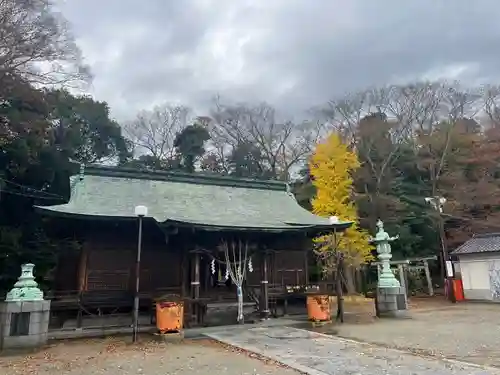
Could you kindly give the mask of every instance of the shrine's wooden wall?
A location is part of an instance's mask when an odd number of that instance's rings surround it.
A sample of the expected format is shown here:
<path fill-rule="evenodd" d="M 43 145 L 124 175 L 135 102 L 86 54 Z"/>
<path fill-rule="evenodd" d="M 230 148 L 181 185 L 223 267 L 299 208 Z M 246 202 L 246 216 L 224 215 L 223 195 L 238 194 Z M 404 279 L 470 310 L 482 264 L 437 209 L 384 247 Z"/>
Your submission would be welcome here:
<path fill-rule="evenodd" d="M 133 290 L 135 283 L 135 270 L 136 246 L 127 242 L 117 243 L 117 241 L 93 241 L 87 242 L 84 246 L 88 255 L 86 265 L 84 290 Z M 179 252 L 173 251 L 166 246 L 155 246 L 147 243 L 142 249 L 140 271 L 140 291 L 147 292 L 169 287 L 180 287 L 182 283 L 181 263 L 182 259 Z"/>
<path fill-rule="evenodd" d="M 275 251 L 272 260 L 272 267 L 274 271 L 271 279 L 273 284 L 290 285 L 290 286 L 297 285 L 305 285 L 309 282 L 306 279 L 307 270 L 306 272 L 307 264 L 305 251 Z"/>
<path fill-rule="evenodd" d="M 88 231 L 81 240 L 82 247 L 80 253 L 69 256 L 61 256 L 56 273 L 56 291 L 76 291 L 117 290 L 132 291 L 135 287 L 135 263 L 137 251 L 137 231 L 132 231 L 133 233 L 115 230 L 107 231 Z M 145 231 L 141 255 L 140 280 L 140 292 L 151 292 L 164 288 L 181 287 L 183 274 L 182 269 L 182 252 L 166 244 L 164 237 L 158 237 Z"/>
<path fill-rule="evenodd" d="M 54 289 L 57 291 L 74 291 L 78 290 L 78 279 L 76 275 L 78 275 L 80 254 L 76 252 L 71 252 L 66 254 L 62 254 L 58 257 L 58 261 L 55 272 L 54 281 Z"/>
<path fill-rule="evenodd" d="M 290 286 L 301 285 L 305 285 L 308 283 L 307 276 L 307 268 L 306 251 L 302 250 L 284 250 L 280 251 L 271 251 L 268 255 L 268 280 L 270 284 L 288 285 Z M 254 272 L 250 273 L 247 273 L 247 283 L 250 285 L 260 285 L 261 277 L 261 255 L 255 254 L 252 260 Z"/>
<path fill-rule="evenodd" d="M 134 265 L 134 255 L 132 249 L 125 243 L 121 244 L 113 243 L 104 240 L 98 241 L 94 240 L 84 242 L 84 249 L 85 255 L 82 257 L 81 272 L 85 274 L 79 276 L 82 290 L 88 291 L 99 290 L 132 290 Z"/>

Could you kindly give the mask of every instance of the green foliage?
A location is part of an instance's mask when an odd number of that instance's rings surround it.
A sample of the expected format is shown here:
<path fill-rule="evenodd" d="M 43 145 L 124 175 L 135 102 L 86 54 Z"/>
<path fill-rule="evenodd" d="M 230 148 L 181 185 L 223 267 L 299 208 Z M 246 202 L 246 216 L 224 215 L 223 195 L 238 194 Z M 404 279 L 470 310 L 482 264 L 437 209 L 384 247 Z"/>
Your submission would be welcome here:
<path fill-rule="evenodd" d="M 229 167 L 229 174 L 236 177 L 254 178 L 261 179 L 268 179 L 273 177 L 271 171 L 265 167 L 264 159 L 262 154 L 262 150 L 250 143 L 246 142 L 237 145 L 229 156 L 227 163 Z"/>
<path fill-rule="evenodd" d="M 9 290 L 20 275 L 20 265 L 29 262 L 36 264 L 36 271 L 37 280 L 43 289 L 50 289 L 52 283 L 53 273 L 58 261 L 58 256 L 63 253 L 71 252 L 75 252 L 80 249 L 80 245 L 74 240 L 57 240 L 49 238 L 43 225 L 39 218 L 34 216 L 22 226 L 15 229 L 10 226 L 0 226 L 0 268 L 3 272 L 0 276 L 0 295 Z"/>
<path fill-rule="evenodd" d="M 312 205 L 311 203 L 312 199 L 316 194 L 316 189 L 312 182 L 312 179 L 309 170 L 309 166 L 305 165 L 299 172 L 300 178 L 293 182 L 292 186 L 292 190 L 298 203 L 304 208 L 312 212 Z"/>
<path fill-rule="evenodd" d="M 179 156 L 181 169 L 191 173 L 195 172 L 195 163 L 205 154 L 205 144 L 210 138 L 207 128 L 199 124 L 194 124 L 186 127 L 177 134 L 174 141 L 174 146 Z"/>
<path fill-rule="evenodd" d="M 50 275 L 61 252 L 71 251 L 75 246 L 73 241 L 51 239 L 46 232 L 47 228 L 33 209 L 34 204 L 46 205 L 63 203 L 69 199 L 69 174 L 74 172 L 71 160 L 90 162 L 104 161 L 109 158 L 122 159 L 128 156 L 126 140 L 122 137 L 119 125 L 109 118 L 109 110 L 106 103 L 96 102 L 88 97 L 75 97 L 65 91 L 45 91 L 39 90 L 20 80 L 13 79 L 7 89 L 0 90 L 2 101 L 0 107 L 1 128 L 0 133 L 0 272 L 0 290 L 9 289 L 19 275 L 20 265 L 26 262 L 35 262 L 38 279 L 44 286 L 49 287 L 51 279 Z"/>
<path fill-rule="evenodd" d="M 106 102 L 96 101 L 88 96 L 74 96 L 64 90 L 53 90 L 45 92 L 50 108 L 50 117 L 54 141 L 65 155 L 71 159 L 89 164 L 104 161 L 110 158 L 116 158 L 120 161 L 126 160 L 129 156 L 129 145 L 122 135 L 121 128 L 118 123 L 110 118 L 109 108 Z"/>

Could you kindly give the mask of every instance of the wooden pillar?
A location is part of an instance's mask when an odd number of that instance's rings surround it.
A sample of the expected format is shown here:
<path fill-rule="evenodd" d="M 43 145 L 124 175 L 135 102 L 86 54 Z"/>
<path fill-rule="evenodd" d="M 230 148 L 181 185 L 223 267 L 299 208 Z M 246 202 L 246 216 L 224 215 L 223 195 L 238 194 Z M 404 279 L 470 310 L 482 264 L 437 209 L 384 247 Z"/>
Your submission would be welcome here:
<path fill-rule="evenodd" d="M 404 276 L 406 288 L 406 295 L 409 296 L 410 292 L 409 286 L 410 286 L 408 277 L 409 273 L 409 269 L 410 269 L 409 263 L 404 266 Z"/>
<path fill-rule="evenodd" d="M 191 297 L 194 299 L 198 299 L 200 296 L 200 254 L 197 252 L 193 252 L 192 255 L 192 263 L 191 286 Z"/>
<path fill-rule="evenodd" d="M 77 278 L 78 276 L 78 299 L 80 299 L 81 294 L 87 290 L 88 284 L 88 274 L 89 252 L 88 243 L 84 243 L 80 253 L 79 262 L 78 273 Z M 82 326 L 83 313 L 81 308 L 78 308 L 76 323 L 77 328 L 80 329 Z"/>
<path fill-rule="evenodd" d="M 260 313 L 262 318 L 265 319 L 269 318 L 270 313 L 269 308 L 269 288 L 268 283 L 269 285 L 268 276 L 268 254 L 267 250 L 263 250 L 265 251 L 261 254 L 261 281 L 260 304 Z"/>
<path fill-rule="evenodd" d="M 87 278 L 88 252 L 88 245 L 87 247 L 85 243 L 81 250 L 79 258 L 78 281 L 78 291 L 81 292 L 86 291 L 87 287 Z"/>
<path fill-rule="evenodd" d="M 186 252 L 182 251 L 181 258 L 181 297 L 185 297 L 188 295 L 187 290 L 187 282 L 189 273 L 187 267 L 189 265 L 188 261 L 187 254 Z"/>
<path fill-rule="evenodd" d="M 423 260 L 424 268 L 428 289 L 429 296 L 433 296 L 434 294 L 433 286 L 432 285 L 432 281 L 430 273 L 428 261 L 427 260 Z"/>
<path fill-rule="evenodd" d="M 202 319 L 200 312 L 199 305 L 196 301 L 199 299 L 200 295 L 200 253 L 196 252 L 192 252 L 191 263 L 191 298 L 195 301 L 192 304 L 192 309 L 191 313 L 192 317 L 192 321 L 199 323 Z"/>
<path fill-rule="evenodd" d="M 202 291 L 203 291 L 205 295 L 209 287 L 210 281 L 210 274 L 211 276 L 210 269 L 210 263 L 205 261 L 203 261 L 204 257 L 200 257 L 200 270 L 203 270 L 203 275 L 202 273 L 203 279 L 203 287 Z M 201 284 L 200 286 L 200 291 L 201 289 Z M 200 277 L 201 279 L 201 274 Z"/>
<path fill-rule="evenodd" d="M 306 247 L 306 251 L 304 253 L 304 282 L 305 286 L 308 286 L 310 282 L 309 279 L 309 264 L 308 260 L 309 256 L 309 252 L 307 248 Z"/>
<path fill-rule="evenodd" d="M 401 288 L 402 286 L 405 290 L 405 291 L 407 290 L 405 272 L 405 268 L 404 264 L 398 264 L 398 270 L 400 282 Z"/>

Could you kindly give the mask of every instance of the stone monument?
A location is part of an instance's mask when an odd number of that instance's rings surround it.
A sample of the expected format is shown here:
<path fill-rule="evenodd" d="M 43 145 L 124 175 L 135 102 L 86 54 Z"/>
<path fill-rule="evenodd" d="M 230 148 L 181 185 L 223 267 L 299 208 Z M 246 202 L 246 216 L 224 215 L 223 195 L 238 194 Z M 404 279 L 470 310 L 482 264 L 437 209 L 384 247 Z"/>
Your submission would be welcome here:
<path fill-rule="evenodd" d="M 50 313 L 50 300 L 44 300 L 42 291 L 40 290 L 33 274 L 34 264 L 29 263 L 21 266 L 21 275 L 11 291 L 8 293 L 4 302 L 0 303 L 0 350 L 31 349 L 37 348 L 46 344 L 48 336 L 48 328 Z"/>
<path fill-rule="evenodd" d="M 397 240 L 400 236 L 391 237 L 385 232 L 383 222 L 378 219 L 377 226 L 377 232 L 375 238 L 370 239 L 376 246 L 379 261 L 381 269 L 379 273 L 377 288 L 377 309 L 379 317 L 399 317 L 406 316 L 408 307 L 407 300 L 406 289 L 400 285 L 400 283 L 396 278 L 390 267 L 390 259 L 392 258 L 390 242 Z"/>

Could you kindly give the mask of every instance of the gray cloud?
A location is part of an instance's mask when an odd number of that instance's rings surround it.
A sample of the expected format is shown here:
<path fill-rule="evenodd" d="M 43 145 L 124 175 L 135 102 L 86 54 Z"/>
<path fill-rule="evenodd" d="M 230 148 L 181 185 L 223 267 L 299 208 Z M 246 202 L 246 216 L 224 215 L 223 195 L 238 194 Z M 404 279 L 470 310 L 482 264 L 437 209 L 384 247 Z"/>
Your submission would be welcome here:
<path fill-rule="evenodd" d="M 359 0 L 272 0 L 146 0 L 66 0 L 60 7 L 72 24 L 79 43 L 95 74 L 93 93 L 97 98 L 108 101 L 118 119 L 130 117 L 138 110 L 166 101 L 178 102 L 203 110 L 215 92 L 235 101 L 266 100 L 293 114 L 346 92 L 369 86 L 425 78 L 435 79 L 439 78 L 458 79 L 471 83 L 500 82 L 497 68 L 500 63 L 500 53 L 497 47 L 500 43 L 500 3 L 496 0 L 464 0 L 442 1 L 431 0 L 381 1 Z"/>

